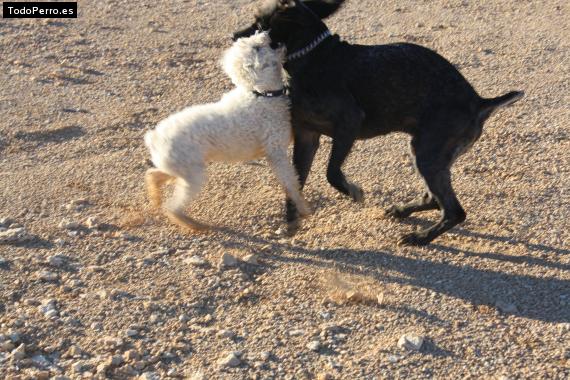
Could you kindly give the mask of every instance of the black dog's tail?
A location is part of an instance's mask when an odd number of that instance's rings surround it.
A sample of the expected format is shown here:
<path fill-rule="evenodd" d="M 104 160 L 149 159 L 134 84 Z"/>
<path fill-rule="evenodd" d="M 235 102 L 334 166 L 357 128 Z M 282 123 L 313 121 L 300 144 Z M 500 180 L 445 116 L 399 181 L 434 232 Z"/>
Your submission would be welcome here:
<path fill-rule="evenodd" d="M 488 99 L 482 98 L 479 113 L 481 120 L 485 120 L 495 111 L 499 108 L 507 106 L 514 103 L 519 100 L 524 96 L 524 92 L 520 91 L 513 91 L 504 95 L 494 98 L 490 98 Z"/>

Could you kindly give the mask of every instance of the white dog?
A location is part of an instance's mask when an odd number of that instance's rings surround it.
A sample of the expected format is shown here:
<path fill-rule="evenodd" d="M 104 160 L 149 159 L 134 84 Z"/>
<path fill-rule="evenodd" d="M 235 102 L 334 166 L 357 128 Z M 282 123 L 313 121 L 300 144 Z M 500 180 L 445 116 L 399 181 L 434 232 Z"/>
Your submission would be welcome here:
<path fill-rule="evenodd" d="M 188 203 L 197 196 L 205 180 L 207 163 L 213 161 L 233 162 L 251 160 L 262 156 L 266 157 L 277 178 L 302 215 L 307 216 L 311 210 L 301 193 L 297 175 L 287 156 L 287 149 L 292 137 L 290 117 L 289 100 L 284 94 L 284 72 L 282 67 L 285 55 L 284 49 L 271 49 L 268 33 L 260 33 L 250 37 L 238 40 L 225 54 L 222 62 L 224 71 L 229 75 L 236 88 L 225 94 L 219 102 L 189 107 L 171 116 L 159 123 L 156 129 L 146 134 L 145 141 L 156 169 L 149 169 L 146 174 L 146 181 L 150 199 L 156 207 L 161 206 L 161 186 L 168 181 L 175 178 L 175 192 L 164 208 L 168 216 L 176 224 L 195 229 L 204 229 L 204 225 L 189 217 L 184 210 Z"/>

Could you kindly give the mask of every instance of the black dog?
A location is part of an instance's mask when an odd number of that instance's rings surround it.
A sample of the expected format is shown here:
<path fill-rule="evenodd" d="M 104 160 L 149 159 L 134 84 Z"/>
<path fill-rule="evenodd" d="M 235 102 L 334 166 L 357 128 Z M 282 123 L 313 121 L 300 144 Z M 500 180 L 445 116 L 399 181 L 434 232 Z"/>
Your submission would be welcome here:
<path fill-rule="evenodd" d="M 331 155 L 327 170 L 327 179 L 332 186 L 355 201 L 363 200 L 362 188 L 346 180 L 341 168 L 356 139 L 365 139 L 398 131 L 412 135 L 411 146 L 417 170 L 426 182 L 427 190 L 423 196 L 411 203 L 392 207 L 386 211 L 389 216 L 403 218 L 415 212 L 440 208 L 442 215 L 441 220 L 429 228 L 404 236 L 399 243 L 424 246 L 446 231 L 465 220 L 466 215 L 452 188 L 450 170 L 452 164 L 462 154 L 466 152 L 481 135 L 484 122 L 498 108 L 515 102 L 523 96 L 523 92 L 514 92 L 492 99 L 481 98 L 463 76 L 445 59 L 430 49 L 407 43 L 371 46 L 354 45 L 341 41 L 337 35 L 332 36 L 321 20 L 334 13 L 345 0 L 273 0 L 265 2 L 258 12 L 253 25 L 235 34 L 234 39 L 250 35 L 259 30 L 268 30 L 273 43 L 286 45 L 289 54 L 285 67 L 290 76 L 294 141 L 294 164 L 304 186 L 319 144 L 319 136 L 324 134 L 333 138 Z M 292 203 L 287 201 L 287 219 L 291 233 L 296 232 L 298 216 Z"/>

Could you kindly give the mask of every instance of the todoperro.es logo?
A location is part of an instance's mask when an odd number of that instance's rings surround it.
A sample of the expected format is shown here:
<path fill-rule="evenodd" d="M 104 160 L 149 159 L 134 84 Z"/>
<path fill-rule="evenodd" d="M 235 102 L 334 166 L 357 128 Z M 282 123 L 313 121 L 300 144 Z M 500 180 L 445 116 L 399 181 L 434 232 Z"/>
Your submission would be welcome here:
<path fill-rule="evenodd" d="M 3 18 L 77 18 L 77 2 L 3 2 Z"/>

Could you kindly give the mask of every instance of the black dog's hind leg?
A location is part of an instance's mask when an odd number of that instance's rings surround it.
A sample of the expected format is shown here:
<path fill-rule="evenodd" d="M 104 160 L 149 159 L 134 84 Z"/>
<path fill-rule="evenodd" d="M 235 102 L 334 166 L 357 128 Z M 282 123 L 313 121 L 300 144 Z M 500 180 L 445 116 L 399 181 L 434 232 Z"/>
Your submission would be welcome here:
<path fill-rule="evenodd" d="M 320 134 L 301 128 L 294 128 L 294 138 L 293 163 L 299 177 L 300 188 L 303 189 L 307 179 L 316 153 L 319 147 Z M 288 227 L 288 234 L 291 235 L 295 234 L 299 227 L 299 216 L 295 206 L 291 199 L 287 198 L 286 205 L 286 219 Z"/>
<path fill-rule="evenodd" d="M 429 228 L 406 235 L 400 240 L 400 244 L 409 245 L 424 245 L 428 244 L 437 237 L 465 220 L 466 214 L 458 200 L 452 187 L 450 168 L 454 160 L 458 156 L 457 146 L 453 144 L 449 144 L 445 141 L 436 142 L 429 139 L 420 139 L 414 138 L 412 141 L 412 147 L 416 157 L 416 163 L 418 171 L 425 181 L 430 193 L 441 209 L 441 219 L 435 224 Z M 454 148 L 446 148 L 452 146 Z"/>
<path fill-rule="evenodd" d="M 400 205 L 394 205 L 385 210 L 386 216 L 397 218 L 406 218 L 412 214 L 412 213 L 430 210 L 438 209 L 439 205 L 433 196 L 429 192 L 425 192 L 422 197 L 406 204 Z"/>

